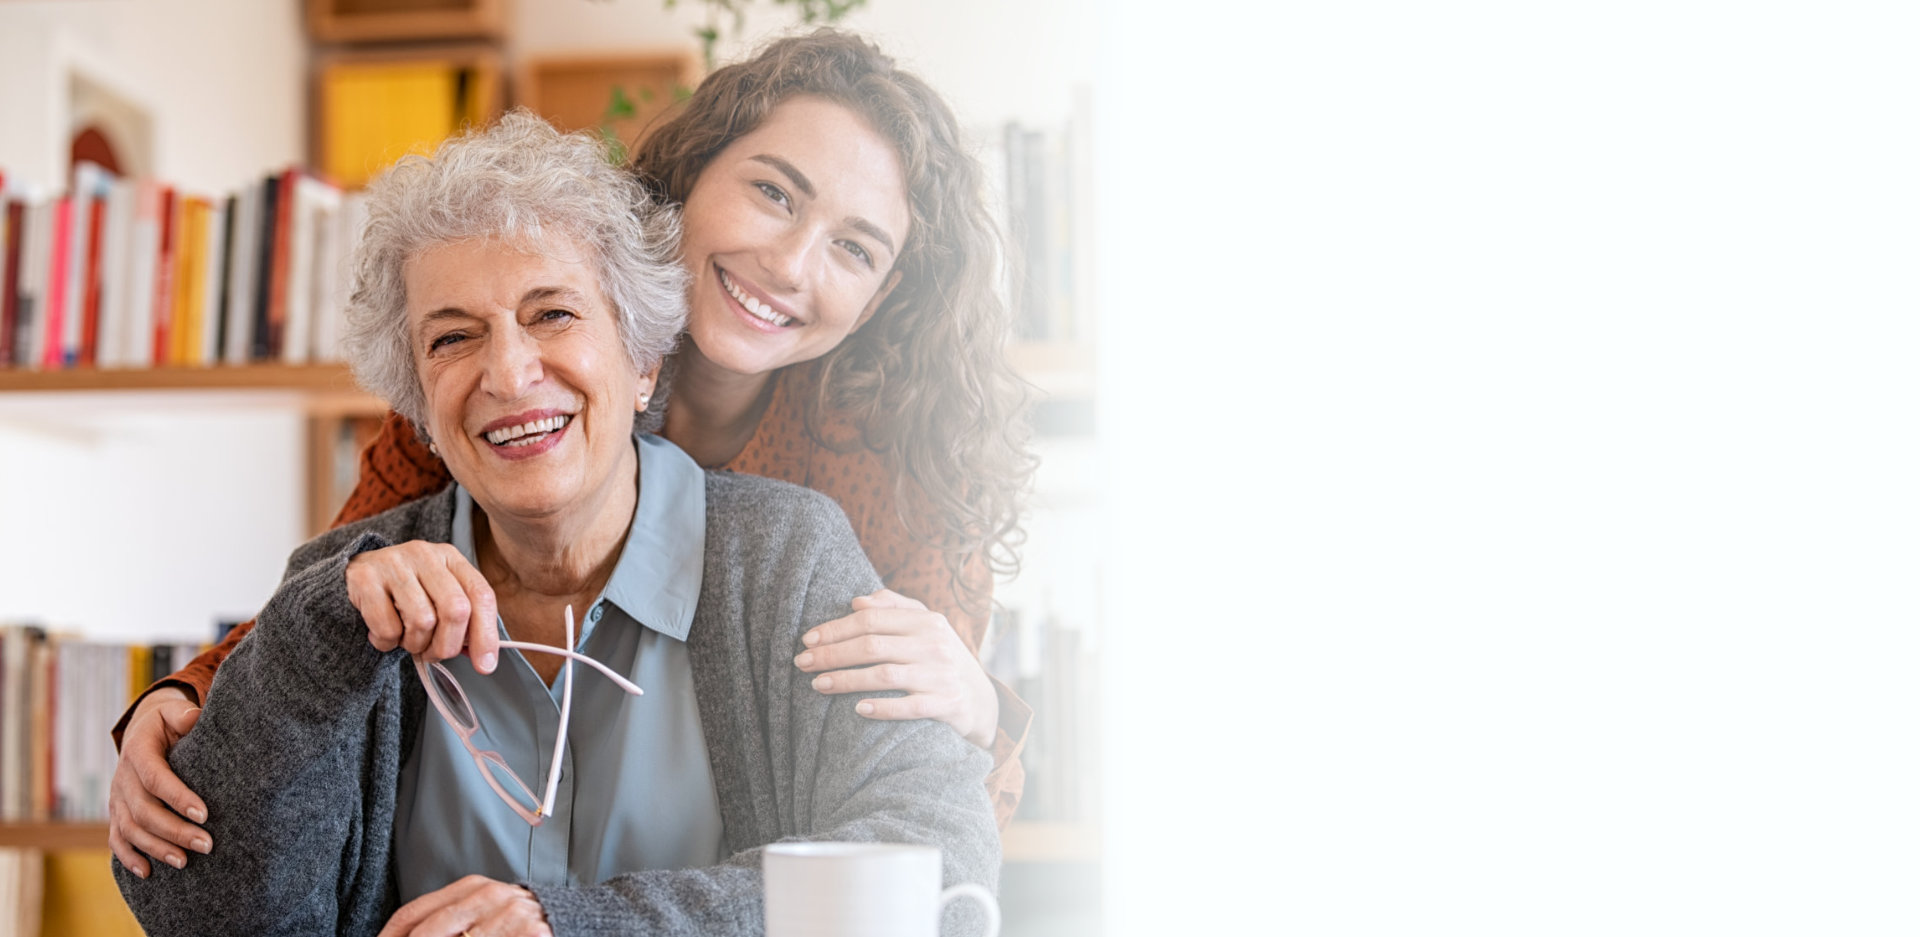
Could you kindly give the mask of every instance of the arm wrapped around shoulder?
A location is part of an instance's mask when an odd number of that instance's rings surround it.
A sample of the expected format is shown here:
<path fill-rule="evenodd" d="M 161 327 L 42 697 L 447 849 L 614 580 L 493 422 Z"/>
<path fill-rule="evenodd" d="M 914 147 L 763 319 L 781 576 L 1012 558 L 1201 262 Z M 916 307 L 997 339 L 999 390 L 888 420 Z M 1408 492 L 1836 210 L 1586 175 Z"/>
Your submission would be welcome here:
<path fill-rule="evenodd" d="M 367 856 L 389 850 L 393 778 L 397 777 L 400 740 L 399 654 L 382 654 L 368 644 L 359 615 L 346 597 L 344 566 L 357 553 L 386 546 L 385 536 L 363 532 L 318 540 L 297 552 L 286 579 L 258 617 L 258 625 L 220 668 L 197 726 L 169 754 L 174 771 L 207 802 L 212 854 L 192 857 L 181 871 L 159 863 L 144 881 L 115 862 L 113 872 L 130 907 L 149 936 L 374 933 L 393 904 L 386 883 L 358 876 Z"/>

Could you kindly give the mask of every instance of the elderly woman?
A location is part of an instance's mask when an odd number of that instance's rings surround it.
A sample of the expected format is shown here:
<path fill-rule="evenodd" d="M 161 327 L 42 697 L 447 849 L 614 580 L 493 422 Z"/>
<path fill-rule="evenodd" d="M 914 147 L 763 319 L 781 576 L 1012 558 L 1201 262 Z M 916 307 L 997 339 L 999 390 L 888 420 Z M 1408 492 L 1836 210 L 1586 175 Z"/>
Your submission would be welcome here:
<path fill-rule="evenodd" d="M 149 934 L 758 934 L 761 929 L 757 846 L 790 838 L 924 842 L 943 848 L 948 881 L 995 882 L 996 826 L 982 783 L 991 759 L 940 722 L 860 719 L 856 696 L 819 695 L 790 664 L 807 629 L 838 617 L 880 585 L 840 511 L 824 496 L 776 481 L 702 469 L 638 420 L 685 314 L 672 220 L 586 136 L 561 136 L 535 118 L 512 114 L 492 130 L 449 142 L 431 159 L 407 159 L 373 185 L 348 326 L 355 373 L 428 436 L 456 482 L 446 491 L 328 533 L 297 550 L 255 630 L 222 666 L 197 727 L 173 749 L 173 769 L 207 801 L 206 829 L 222 846 L 182 870 L 161 866 L 144 880 L 115 865 L 123 893 Z M 581 628 L 570 649 L 638 685 L 643 697 L 583 669 L 576 692 L 566 655 L 521 653 L 521 644 L 568 646 L 575 611 Z"/>

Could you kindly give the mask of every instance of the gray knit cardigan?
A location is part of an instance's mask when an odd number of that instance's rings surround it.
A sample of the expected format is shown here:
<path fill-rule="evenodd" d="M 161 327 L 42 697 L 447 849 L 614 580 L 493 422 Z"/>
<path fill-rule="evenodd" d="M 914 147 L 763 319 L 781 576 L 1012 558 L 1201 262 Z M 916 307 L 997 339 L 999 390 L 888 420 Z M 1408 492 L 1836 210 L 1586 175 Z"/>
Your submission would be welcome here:
<path fill-rule="evenodd" d="M 997 887 L 1000 843 L 984 784 L 990 758 L 941 722 L 871 721 L 853 712 L 860 695 L 820 695 L 792 663 L 805 629 L 848 613 L 850 600 L 880 586 L 837 504 L 807 489 L 752 476 L 708 472 L 704 580 L 688 643 L 698 705 L 719 801 L 727 860 L 707 868 L 627 873 L 592 886 L 532 886 L 556 935 L 747 935 L 762 933 L 761 845 L 799 839 L 926 843 L 943 849 L 946 883 L 975 882 Z M 444 542 L 451 536 L 452 489 L 320 536 L 294 552 L 282 585 L 258 617 L 258 625 L 220 668 L 197 726 L 170 753 L 174 770 L 207 801 L 214 851 L 178 870 L 157 862 L 145 881 L 113 863 L 121 891 L 149 936 L 375 935 L 397 906 L 392 829 L 401 767 L 428 706 L 404 652 L 377 652 L 345 593 L 344 565 L 360 552 L 414 539 Z M 970 903 L 958 902 L 948 912 L 949 934 L 979 933 Z"/>

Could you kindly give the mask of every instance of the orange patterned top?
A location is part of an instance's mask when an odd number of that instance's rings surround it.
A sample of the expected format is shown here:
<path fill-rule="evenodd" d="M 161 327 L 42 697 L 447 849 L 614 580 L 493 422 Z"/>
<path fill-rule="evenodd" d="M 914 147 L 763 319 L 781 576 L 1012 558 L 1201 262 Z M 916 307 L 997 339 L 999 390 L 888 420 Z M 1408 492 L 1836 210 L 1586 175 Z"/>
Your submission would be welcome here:
<path fill-rule="evenodd" d="M 779 479 L 827 494 L 841 506 L 871 562 L 887 587 L 944 614 L 969 648 L 977 654 L 986 627 L 991 580 L 979 563 L 968 568 L 977 602 L 964 602 L 940 551 L 913 538 L 900 518 L 893 479 L 882 454 L 863 445 L 859 428 L 843 416 L 828 415 L 808 431 L 807 412 L 818 387 L 814 365 L 799 365 L 776 374 L 772 400 L 746 447 L 720 469 Z M 411 423 L 391 412 L 377 437 L 361 455 L 358 482 L 332 525 L 337 527 L 441 490 L 452 480 L 445 466 L 420 440 Z M 1001 722 L 991 751 L 995 764 L 986 782 L 1001 826 L 1006 827 L 1019 803 L 1025 776 L 1019 758 L 1032 720 L 1031 708 L 997 680 Z M 251 620 L 232 629 L 225 639 L 149 689 L 176 685 L 197 700 L 204 700 L 219 665 L 254 624 Z M 130 706 L 112 732 L 117 744 L 132 713 Z M 910 505 L 924 516 L 925 504 Z"/>

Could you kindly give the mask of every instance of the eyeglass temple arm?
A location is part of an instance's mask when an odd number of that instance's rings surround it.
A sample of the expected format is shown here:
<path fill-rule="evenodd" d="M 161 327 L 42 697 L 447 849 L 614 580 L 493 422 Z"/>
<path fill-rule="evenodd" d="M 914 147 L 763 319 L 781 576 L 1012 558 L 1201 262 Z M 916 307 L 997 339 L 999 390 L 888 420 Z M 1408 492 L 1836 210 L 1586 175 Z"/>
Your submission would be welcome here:
<path fill-rule="evenodd" d="M 613 681 L 626 692 L 632 695 L 643 695 L 643 690 L 598 660 L 586 655 L 556 647 L 534 643 L 508 640 L 503 640 L 498 643 L 503 647 L 512 647 L 520 650 L 564 656 L 578 661 L 594 668 Z"/>
<path fill-rule="evenodd" d="M 563 670 L 564 687 L 559 726 L 555 739 L 554 753 L 544 796 L 540 810 L 541 816 L 551 816 L 561 770 L 561 757 L 568 732 L 573 684 L 573 655 L 568 654 Z M 575 639 L 574 620 L 572 607 L 569 603 L 565 609 L 565 648 L 574 647 Z"/>

